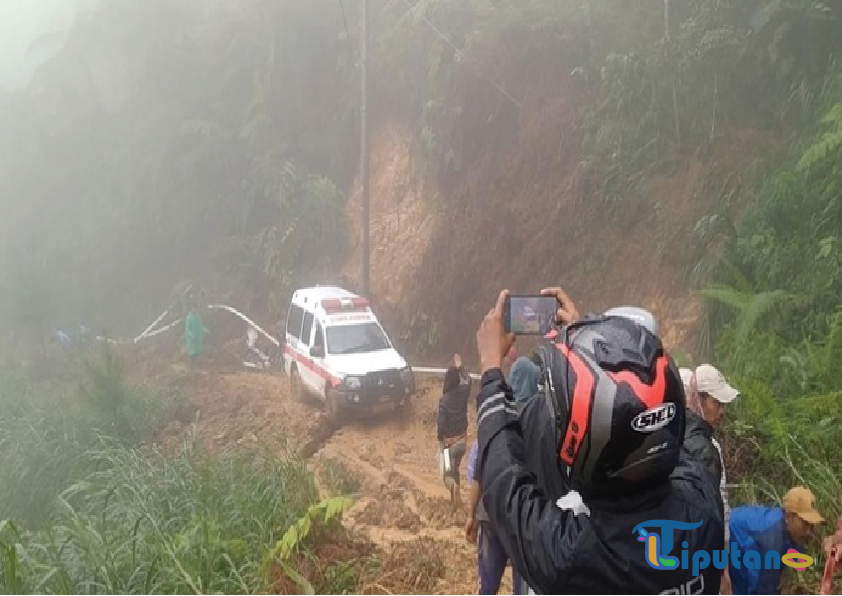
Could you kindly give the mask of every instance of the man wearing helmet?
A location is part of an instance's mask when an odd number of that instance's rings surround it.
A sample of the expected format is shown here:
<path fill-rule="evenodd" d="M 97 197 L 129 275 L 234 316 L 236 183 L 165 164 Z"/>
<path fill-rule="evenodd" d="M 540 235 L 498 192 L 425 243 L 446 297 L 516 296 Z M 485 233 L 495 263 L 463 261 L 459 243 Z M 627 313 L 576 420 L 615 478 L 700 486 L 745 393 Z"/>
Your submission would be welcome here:
<path fill-rule="evenodd" d="M 574 305 L 562 290 L 555 288 L 541 292 L 556 296 L 560 304 L 557 323 L 565 326 L 542 347 L 544 390 L 524 410 L 523 423 L 499 368 L 515 337 L 504 332 L 503 315 L 507 292 L 502 292 L 477 333 L 482 375 L 478 406 L 479 465 L 483 502 L 493 526 L 514 566 L 537 594 L 635 593 L 718 594 L 721 571 L 711 564 L 694 577 L 691 566 L 657 567 L 645 558 L 646 548 L 635 532 L 640 524 L 660 538 L 660 558 L 724 549 L 724 529 L 717 485 L 696 463 L 681 453 L 685 422 L 685 397 L 678 369 L 655 334 L 631 318 L 617 315 L 579 318 Z M 536 463 L 531 424 L 536 427 L 543 452 L 541 461 Z M 663 521 L 679 523 L 677 528 L 658 527 Z M 547 440 L 550 425 L 556 436 L 550 446 Z"/>

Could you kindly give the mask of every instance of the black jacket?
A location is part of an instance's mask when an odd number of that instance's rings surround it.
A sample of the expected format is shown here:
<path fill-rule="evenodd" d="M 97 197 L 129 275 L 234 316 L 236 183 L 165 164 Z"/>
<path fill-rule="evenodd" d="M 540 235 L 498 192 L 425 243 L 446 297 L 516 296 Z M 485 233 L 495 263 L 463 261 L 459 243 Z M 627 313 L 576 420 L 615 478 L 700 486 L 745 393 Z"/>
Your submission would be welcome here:
<path fill-rule="evenodd" d="M 547 430 L 546 421 L 541 421 L 541 399 L 535 397 L 524 410 L 526 428 L 522 427 L 511 391 L 498 368 L 483 374 L 478 399 L 478 453 L 483 501 L 493 527 L 513 565 L 537 594 L 654 594 L 672 590 L 676 593 L 719 594 L 721 571 L 710 565 L 694 578 L 691 569 L 657 570 L 645 561 L 645 545 L 638 540 L 637 525 L 650 520 L 669 520 L 694 523 L 702 520 L 701 526 L 691 530 L 674 530 L 672 550 L 660 554 L 681 557 L 683 540 L 689 543 L 688 552 L 721 550 L 724 546 L 724 527 L 720 507 L 716 506 L 719 492 L 709 475 L 702 473 L 698 464 L 684 454 L 669 481 L 647 488 L 639 493 L 618 495 L 612 499 L 587 502 L 591 514 L 574 516 L 571 511 L 559 509 L 555 502 L 558 496 L 547 487 L 565 490 L 564 483 L 536 477 L 535 473 L 551 473 L 556 459 L 555 447 L 543 455 L 543 462 L 525 464 L 526 458 L 535 459 L 538 453 L 525 445 L 524 437 L 529 436 L 528 444 Z M 646 531 L 660 533 L 658 526 L 645 526 Z"/>
<path fill-rule="evenodd" d="M 683 448 L 691 458 L 701 464 L 705 471 L 712 475 L 718 487 L 721 479 L 722 471 L 721 461 L 718 451 L 712 442 L 713 432 L 712 426 L 705 419 L 688 410 L 685 435 Z"/>
<path fill-rule="evenodd" d="M 539 391 L 520 411 L 520 430 L 523 436 L 524 462 L 527 468 L 535 474 L 538 485 L 551 499 L 558 499 L 570 490 L 567 480 L 565 466 L 557 457 L 548 459 L 547 454 L 556 452 L 560 443 L 560 436 L 554 418 L 553 409 L 543 391 Z"/>
<path fill-rule="evenodd" d="M 467 411 L 471 388 L 471 380 L 467 375 L 463 375 L 459 369 L 452 367 L 446 372 L 444 391 L 439 403 L 437 423 L 437 433 L 439 441 L 449 438 L 458 437 L 467 434 L 468 422 Z"/>

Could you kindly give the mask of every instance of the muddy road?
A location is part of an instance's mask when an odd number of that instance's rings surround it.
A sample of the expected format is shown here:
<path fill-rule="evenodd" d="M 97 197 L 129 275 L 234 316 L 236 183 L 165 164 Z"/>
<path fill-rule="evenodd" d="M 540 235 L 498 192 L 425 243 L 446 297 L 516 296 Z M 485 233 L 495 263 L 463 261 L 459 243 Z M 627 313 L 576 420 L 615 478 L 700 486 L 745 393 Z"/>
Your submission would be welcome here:
<path fill-rule="evenodd" d="M 355 505 L 346 515 L 346 524 L 357 534 L 367 538 L 386 554 L 401 551 L 414 558 L 419 577 L 407 585 L 417 585 L 417 593 L 462 594 L 476 592 L 476 546 L 466 542 L 464 535 L 465 512 L 452 510 L 447 490 L 438 476 L 436 429 L 436 416 L 441 380 L 434 378 L 419 378 L 419 390 L 409 414 L 386 413 L 364 420 L 349 420 L 337 429 L 328 424 L 317 403 L 303 404 L 291 399 L 287 378 L 283 375 L 243 371 L 226 374 L 207 372 L 184 379 L 180 384 L 193 409 L 190 414 L 197 423 L 202 440 L 212 450 L 233 444 L 268 447 L 278 452 L 291 449 L 307 457 L 325 493 L 328 476 L 344 482 L 356 492 Z M 189 428 L 188 416 L 171 423 L 162 435 L 172 441 Z M 469 446 L 476 433 L 473 402 L 469 408 Z M 468 498 L 464 480 L 467 457 L 461 465 L 463 503 Z M 511 593 L 510 572 L 506 573 L 500 593 Z M 389 575 L 390 569 L 385 565 L 381 573 Z"/>

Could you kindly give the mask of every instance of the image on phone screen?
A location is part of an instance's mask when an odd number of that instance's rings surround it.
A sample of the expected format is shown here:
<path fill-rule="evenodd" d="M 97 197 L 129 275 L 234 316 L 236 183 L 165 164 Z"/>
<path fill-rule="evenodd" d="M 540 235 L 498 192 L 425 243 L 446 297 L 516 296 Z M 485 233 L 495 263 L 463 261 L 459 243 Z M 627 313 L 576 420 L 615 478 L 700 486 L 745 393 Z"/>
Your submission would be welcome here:
<path fill-rule="evenodd" d="M 555 296 L 515 295 L 510 295 L 508 299 L 508 306 L 506 314 L 506 331 L 518 335 L 543 335 L 550 331 L 553 326 L 558 304 Z"/>

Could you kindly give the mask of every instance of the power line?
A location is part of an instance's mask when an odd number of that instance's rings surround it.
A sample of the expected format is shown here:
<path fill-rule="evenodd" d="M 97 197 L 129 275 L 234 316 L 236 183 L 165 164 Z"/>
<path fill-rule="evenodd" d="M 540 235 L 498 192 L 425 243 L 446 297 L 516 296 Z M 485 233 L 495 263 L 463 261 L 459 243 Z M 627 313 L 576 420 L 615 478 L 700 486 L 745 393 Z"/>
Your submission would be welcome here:
<path fill-rule="evenodd" d="M 425 23 L 436 35 L 453 49 L 459 59 L 465 58 L 464 52 L 460 49 L 446 36 L 423 14 L 418 14 Z M 520 109 L 523 105 L 510 94 L 498 83 L 488 77 L 483 76 L 478 69 L 476 73 L 479 78 L 484 78 L 496 88 L 499 92 L 513 103 Z M 416 10 L 409 0 L 403 0 L 408 7 L 410 12 Z M 467 63 L 472 61 L 466 59 Z"/>

